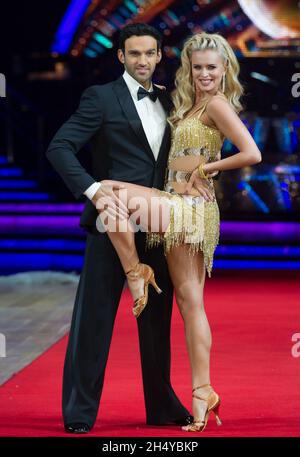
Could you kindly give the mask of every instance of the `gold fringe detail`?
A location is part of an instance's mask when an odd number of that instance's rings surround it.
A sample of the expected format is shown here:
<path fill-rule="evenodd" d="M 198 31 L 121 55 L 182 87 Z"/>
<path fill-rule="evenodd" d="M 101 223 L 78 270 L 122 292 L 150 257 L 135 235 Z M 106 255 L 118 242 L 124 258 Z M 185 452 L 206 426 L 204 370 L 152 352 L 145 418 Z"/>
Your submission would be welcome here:
<path fill-rule="evenodd" d="M 219 242 L 220 226 L 220 215 L 218 205 L 216 201 L 214 202 L 205 202 L 204 223 L 204 241 L 203 246 L 204 262 L 206 266 L 208 272 L 208 276 L 211 277 L 211 273 L 213 265 L 213 258 L 215 250 Z"/>
<path fill-rule="evenodd" d="M 223 142 L 220 131 L 217 130 L 204 124 L 197 118 L 190 118 L 182 121 L 175 128 L 172 133 L 172 144 L 168 161 L 168 166 L 172 160 L 179 157 L 187 155 L 184 151 L 193 149 L 198 150 L 198 155 L 210 156 L 210 161 L 214 161 L 221 149 Z"/>
<path fill-rule="evenodd" d="M 173 247 L 183 244 L 190 246 L 188 252 L 193 255 L 201 250 L 203 254 L 205 267 L 210 278 L 211 276 L 214 252 L 219 241 L 220 223 L 220 216 L 217 201 L 209 202 L 204 201 L 203 197 L 196 197 L 177 194 L 172 187 L 168 185 L 167 178 L 168 168 L 165 177 L 165 190 L 169 190 L 170 192 L 155 190 L 160 196 L 168 198 L 171 206 L 170 211 L 170 222 L 165 234 L 153 233 L 148 232 L 146 235 L 146 247 L 149 248 L 163 244 L 165 254 L 170 251 Z M 204 156 L 205 161 L 212 162 L 220 159 L 220 153 L 223 142 L 221 132 L 204 124 L 196 117 L 182 120 L 175 128 L 172 132 L 172 144 L 168 160 L 168 167 L 173 159 L 193 155 Z M 208 179 L 208 184 L 214 193 L 214 184 L 212 179 Z"/>
<path fill-rule="evenodd" d="M 211 276 L 214 252 L 219 240 L 220 220 L 217 202 L 206 202 L 203 200 L 195 200 L 199 197 L 191 197 L 193 200 L 192 206 L 184 200 L 184 196 L 177 194 L 173 195 L 167 192 L 162 191 L 158 191 L 161 196 L 169 198 L 171 207 L 170 210 L 170 222 L 168 228 L 164 234 L 146 232 L 146 247 L 151 248 L 163 244 L 165 256 L 173 247 L 186 243 L 189 247 L 188 253 L 193 255 L 201 250 L 203 253 L 205 266 L 209 277 Z"/>

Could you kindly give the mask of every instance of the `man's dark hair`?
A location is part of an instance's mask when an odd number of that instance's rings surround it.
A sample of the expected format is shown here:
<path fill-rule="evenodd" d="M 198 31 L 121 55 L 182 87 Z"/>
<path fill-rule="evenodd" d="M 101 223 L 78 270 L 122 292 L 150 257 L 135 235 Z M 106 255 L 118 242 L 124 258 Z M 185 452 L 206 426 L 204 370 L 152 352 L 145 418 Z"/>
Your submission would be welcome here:
<path fill-rule="evenodd" d="M 150 36 L 154 38 L 157 42 L 157 50 L 160 50 L 162 45 L 162 35 L 153 27 L 147 24 L 141 23 L 133 23 L 135 24 L 130 24 L 126 26 L 120 30 L 119 41 L 119 48 L 125 53 L 125 41 L 132 36 Z"/>

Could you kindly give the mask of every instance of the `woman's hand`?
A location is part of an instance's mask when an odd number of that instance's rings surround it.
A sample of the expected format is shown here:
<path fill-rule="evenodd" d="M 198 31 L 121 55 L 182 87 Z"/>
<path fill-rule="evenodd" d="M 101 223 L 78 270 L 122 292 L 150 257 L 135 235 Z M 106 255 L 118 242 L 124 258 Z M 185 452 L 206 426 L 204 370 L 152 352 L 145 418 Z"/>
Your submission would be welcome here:
<path fill-rule="evenodd" d="M 204 174 L 208 177 L 206 178 L 212 178 L 216 176 L 219 172 L 218 170 L 214 171 L 213 172 L 208 170 L 208 164 L 204 164 L 203 167 Z M 198 168 L 195 170 L 198 171 Z"/>
<path fill-rule="evenodd" d="M 202 179 L 199 175 L 198 168 L 196 168 L 191 174 L 190 178 L 186 186 L 185 193 L 187 195 L 191 193 L 192 188 L 194 188 L 204 197 L 206 201 L 213 201 L 215 200 L 215 196 L 210 187 L 208 183 L 207 179 Z M 208 173 L 208 177 L 212 178 L 218 174 L 218 171 L 216 171 L 212 173 Z M 203 168 L 204 168 L 205 171 L 205 165 Z"/>
<path fill-rule="evenodd" d="M 166 90 L 166 86 L 155 84 L 154 85 L 154 86 L 162 90 Z"/>

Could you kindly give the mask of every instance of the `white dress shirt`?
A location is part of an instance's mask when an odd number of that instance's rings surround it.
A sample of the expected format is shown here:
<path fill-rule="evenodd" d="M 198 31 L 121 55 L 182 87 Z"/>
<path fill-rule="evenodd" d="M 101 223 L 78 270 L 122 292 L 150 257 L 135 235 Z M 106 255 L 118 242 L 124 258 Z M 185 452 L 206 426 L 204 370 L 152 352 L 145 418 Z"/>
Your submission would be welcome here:
<path fill-rule="evenodd" d="M 138 89 L 143 86 L 139 83 L 125 71 L 123 77 L 129 90 L 142 124 L 146 136 L 154 156 L 155 160 L 157 160 L 166 124 L 166 114 L 158 98 L 154 103 L 148 96 L 147 96 L 138 101 L 137 95 Z M 91 200 L 100 187 L 100 183 L 95 182 L 83 193 Z M 153 90 L 152 82 L 149 91 Z"/>

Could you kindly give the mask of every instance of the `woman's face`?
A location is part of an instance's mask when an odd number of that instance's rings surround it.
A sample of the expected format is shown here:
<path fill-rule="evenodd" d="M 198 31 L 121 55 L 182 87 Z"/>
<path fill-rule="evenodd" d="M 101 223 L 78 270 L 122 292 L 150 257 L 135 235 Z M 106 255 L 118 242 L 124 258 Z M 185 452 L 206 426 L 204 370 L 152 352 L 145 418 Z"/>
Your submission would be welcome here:
<path fill-rule="evenodd" d="M 222 77 L 225 72 L 225 69 L 222 58 L 218 52 L 213 50 L 208 49 L 203 51 L 196 51 L 192 52 L 191 60 L 192 74 L 192 78 L 195 85 L 196 93 L 203 92 L 211 94 L 217 93 L 221 88 Z"/>

